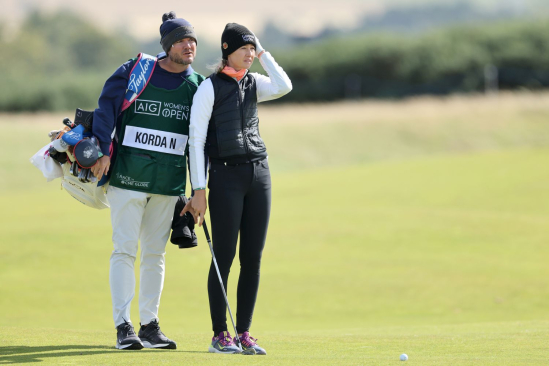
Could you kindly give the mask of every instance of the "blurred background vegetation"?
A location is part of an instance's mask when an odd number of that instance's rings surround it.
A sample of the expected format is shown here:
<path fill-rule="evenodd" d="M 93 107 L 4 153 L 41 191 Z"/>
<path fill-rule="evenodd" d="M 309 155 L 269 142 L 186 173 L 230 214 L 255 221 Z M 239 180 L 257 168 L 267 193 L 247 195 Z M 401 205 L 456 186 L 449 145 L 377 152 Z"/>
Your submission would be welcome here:
<path fill-rule="evenodd" d="M 219 35 L 228 21 L 248 25 L 289 74 L 295 89 L 281 100 L 260 106 L 261 130 L 268 149 L 273 178 L 273 207 L 253 330 L 272 351 L 266 364 L 332 364 L 391 365 L 405 351 L 417 365 L 547 365 L 549 290 L 549 229 L 549 102 L 548 79 L 549 1 L 543 0 L 276 0 L 276 9 L 270 1 L 242 0 L 239 9 L 228 8 L 224 0 L 188 4 L 173 0 L 155 2 L 98 0 L 0 0 L 0 144 L 6 153 L 0 155 L 0 225 L 0 340 L 0 363 L 42 362 L 52 364 L 128 364 L 128 354 L 114 353 L 107 260 L 112 249 L 109 212 L 88 209 L 59 189 L 59 180 L 48 184 L 28 159 L 48 141 L 47 134 L 77 107 L 94 108 L 104 82 L 120 64 L 140 52 L 159 53 L 158 30 L 161 13 L 170 10 L 191 21 L 199 34 L 198 54 L 193 67 L 204 75 L 219 56 Z M 214 364 L 204 348 L 211 336 L 206 284 L 211 257 L 203 235 L 199 230 L 199 248 L 183 252 L 168 243 L 167 270 L 161 310 L 163 330 L 176 340 L 186 340 L 177 353 L 142 352 L 129 360 L 135 364 Z M 82 218 L 94 235 L 84 235 L 69 224 Z M 228 286 L 231 305 L 235 299 L 238 276 L 232 275 Z M 135 300 L 131 316 L 137 325 L 139 311 Z M 337 211 L 327 206 L 330 197 L 337 202 Z"/>
<path fill-rule="evenodd" d="M 296 35 L 277 23 L 268 22 L 257 34 L 288 73 L 295 88 L 282 102 L 332 101 L 346 99 L 377 98 L 397 98 L 425 94 L 441 95 L 503 89 L 541 89 L 549 86 L 549 21 L 547 5 L 531 0 L 503 2 L 496 6 L 482 7 L 470 2 L 447 2 L 441 5 L 433 2 L 395 6 L 375 16 L 367 15 L 353 28 L 339 29 L 328 27 L 311 36 Z M 110 30 L 96 26 L 91 20 L 65 10 L 46 13 L 35 9 L 29 12 L 16 31 L 7 32 L 5 24 L 0 23 L 0 86 L 0 112 L 72 110 L 77 107 L 94 108 L 104 82 L 121 63 L 141 52 L 155 54 L 161 51 L 156 34 L 149 40 L 136 39 L 122 29 Z M 218 44 L 201 38 L 197 59 L 193 65 L 196 70 L 206 75 L 210 73 L 206 66 L 215 63 L 219 55 Z M 262 71 L 257 62 L 253 70 Z"/>

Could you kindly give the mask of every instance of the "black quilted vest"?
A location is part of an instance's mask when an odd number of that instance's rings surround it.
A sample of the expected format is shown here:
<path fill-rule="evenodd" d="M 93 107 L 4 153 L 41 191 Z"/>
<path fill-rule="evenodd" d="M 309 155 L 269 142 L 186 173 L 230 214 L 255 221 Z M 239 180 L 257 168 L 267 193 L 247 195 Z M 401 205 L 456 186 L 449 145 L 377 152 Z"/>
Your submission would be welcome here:
<path fill-rule="evenodd" d="M 206 150 L 209 157 L 213 160 L 220 160 L 230 163 L 239 163 L 261 159 L 267 156 L 265 145 L 259 134 L 258 123 L 256 81 L 249 73 L 239 82 L 222 73 L 211 74 L 210 79 L 213 85 L 215 98 L 211 118 L 209 122 L 206 144 Z"/>

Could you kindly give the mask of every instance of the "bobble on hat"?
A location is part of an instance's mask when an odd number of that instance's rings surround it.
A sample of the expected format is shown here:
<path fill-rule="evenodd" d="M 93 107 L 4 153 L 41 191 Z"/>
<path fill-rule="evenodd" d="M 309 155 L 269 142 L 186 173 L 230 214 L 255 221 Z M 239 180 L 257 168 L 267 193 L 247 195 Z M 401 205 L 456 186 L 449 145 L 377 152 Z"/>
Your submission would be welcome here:
<path fill-rule="evenodd" d="M 170 13 L 164 13 L 162 17 L 162 21 L 163 23 L 167 21 L 169 19 L 175 19 L 176 17 L 176 13 L 173 11 L 168 12 Z"/>
<path fill-rule="evenodd" d="M 228 56 L 238 49 L 246 44 L 251 44 L 257 47 L 255 35 L 249 29 L 244 26 L 240 25 L 236 23 L 228 23 L 223 31 L 221 39 L 222 57 L 226 60 Z"/>

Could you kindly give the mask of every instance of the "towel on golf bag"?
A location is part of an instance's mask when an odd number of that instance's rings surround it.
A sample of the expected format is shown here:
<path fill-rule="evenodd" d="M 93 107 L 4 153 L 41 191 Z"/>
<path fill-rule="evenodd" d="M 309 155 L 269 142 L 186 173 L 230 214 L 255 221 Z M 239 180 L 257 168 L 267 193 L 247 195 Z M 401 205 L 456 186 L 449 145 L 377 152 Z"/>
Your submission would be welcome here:
<path fill-rule="evenodd" d="M 193 216 L 190 212 L 185 213 L 185 215 L 181 216 L 179 215 L 189 200 L 184 196 L 180 196 L 175 206 L 174 214 L 172 222 L 172 233 L 170 241 L 174 244 L 179 246 L 179 248 L 191 248 L 196 247 L 198 243 L 194 228 L 195 224 Z"/>
<path fill-rule="evenodd" d="M 52 144 L 51 142 L 42 148 L 35 154 L 31 157 L 30 162 L 39 169 L 47 180 L 49 182 L 57 178 L 63 177 L 63 171 L 60 164 L 56 161 L 50 157 L 49 149 Z"/>

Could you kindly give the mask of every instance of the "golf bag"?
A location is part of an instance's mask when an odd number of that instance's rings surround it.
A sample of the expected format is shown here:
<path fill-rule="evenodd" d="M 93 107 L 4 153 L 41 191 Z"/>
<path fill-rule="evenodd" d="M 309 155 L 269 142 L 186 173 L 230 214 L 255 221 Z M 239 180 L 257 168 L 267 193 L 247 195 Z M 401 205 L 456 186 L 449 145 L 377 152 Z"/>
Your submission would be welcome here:
<path fill-rule="evenodd" d="M 71 172 L 71 164 L 66 163 L 62 165 L 64 175 L 62 179 L 62 186 L 73 198 L 89 207 L 100 209 L 108 208 L 109 204 L 106 195 L 106 186 L 98 186 L 98 181 L 84 183 L 77 177 L 74 176 Z"/>
<path fill-rule="evenodd" d="M 68 117 L 62 121 L 65 126 L 62 130 L 50 132 L 51 144 L 45 146 L 31 158 L 31 162 L 42 171 L 48 182 L 62 176 L 62 187 L 73 197 L 80 202 L 90 207 L 101 209 L 109 207 L 106 195 L 106 188 L 109 176 L 105 174 L 99 183 L 92 173 L 90 168 L 94 166 L 98 159 L 103 156 L 97 140 L 91 133 L 91 128 L 93 121 L 93 112 L 77 109 L 73 123 Z M 128 84 L 121 109 L 121 113 L 131 106 L 150 81 L 158 59 L 165 58 L 166 54 L 160 54 L 156 57 L 141 53 L 135 59 L 135 63 L 130 73 Z M 111 159 L 114 158 L 112 142 L 110 152 Z"/>
<path fill-rule="evenodd" d="M 31 162 L 40 169 L 49 181 L 58 177 L 62 177 L 62 186 L 73 198 L 90 207 L 101 209 L 109 207 L 104 186 L 105 181 L 98 182 L 91 169 L 102 155 L 97 139 L 91 135 L 91 127 L 93 120 L 93 112 L 76 109 L 74 123 L 68 118 L 63 119 L 64 128 L 57 131 L 51 131 L 49 135 L 51 143 L 42 149 L 31 158 Z"/>

